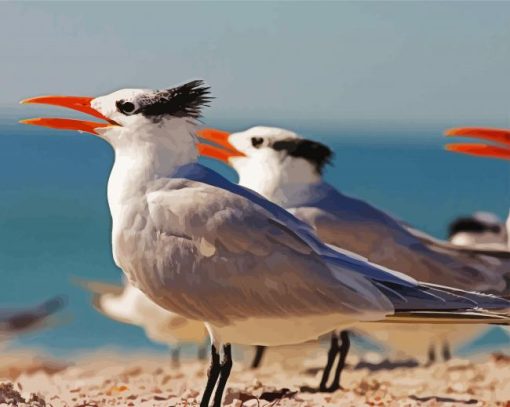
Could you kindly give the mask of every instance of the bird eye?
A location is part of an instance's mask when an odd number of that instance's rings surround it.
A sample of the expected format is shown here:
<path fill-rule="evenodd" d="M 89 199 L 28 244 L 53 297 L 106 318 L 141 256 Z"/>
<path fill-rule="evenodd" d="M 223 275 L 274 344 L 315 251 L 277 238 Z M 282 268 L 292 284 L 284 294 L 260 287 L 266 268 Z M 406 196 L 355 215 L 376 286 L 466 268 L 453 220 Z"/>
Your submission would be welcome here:
<path fill-rule="evenodd" d="M 264 141 L 265 140 L 261 137 L 252 137 L 251 140 L 252 146 L 256 148 L 257 148 L 261 147 Z"/>
<path fill-rule="evenodd" d="M 117 101 L 116 104 L 118 111 L 126 115 L 130 115 L 134 113 L 135 111 L 135 105 L 131 102 L 127 102 L 120 100 L 122 101 Z"/>

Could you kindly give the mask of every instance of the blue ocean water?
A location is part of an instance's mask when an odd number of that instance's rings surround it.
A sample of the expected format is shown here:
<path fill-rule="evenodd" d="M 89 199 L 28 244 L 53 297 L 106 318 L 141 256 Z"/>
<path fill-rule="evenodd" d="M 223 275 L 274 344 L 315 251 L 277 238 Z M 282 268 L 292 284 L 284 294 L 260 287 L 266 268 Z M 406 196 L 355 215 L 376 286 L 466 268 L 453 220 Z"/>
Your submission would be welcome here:
<path fill-rule="evenodd" d="M 68 322 L 52 329 L 22 337 L 16 345 L 39 346 L 56 355 L 82 350 L 90 350 L 103 346 L 115 346 L 140 349 L 165 349 L 148 341 L 140 329 L 110 321 L 91 309 L 89 295 L 73 283 L 73 277 L 120 282 L 121 273 L 112 262 L 110 240 L 110 218 L 106 200 L 106 184 L 113 157 L 110 147 L 95 137 L 69 132 L 57 132 L 16 124 L 5 119 L 0 125 L 0 305 L 21 306 L 37 303 L 56 294 L 68 295 L 69 303 L 66 313 L 71 317 Z M 453 218 L 480 210 L 492 211 L 505 219 L 510 201 L 508 162 L 473 158 L 445 152 L 442 147 L 445 141 L 439 130 L 417 136 L 400 132 L 398 137 L 387 137 L 393 133 L 387 130 L 382 134 L 356 132 L 348 133 L 316 132 L 313 137 L 330 145 L 335 151 L 334 165 L 327 169 L 326 179 L 346 193 L 365 199 L 423 230 L 438 237 L 445 237 L 446 225 Z M 204 161 L 235 181 L 235 175 L 231 170 L 213 161 Z M 496 334 L 481 341 L 489 344 Z"/>

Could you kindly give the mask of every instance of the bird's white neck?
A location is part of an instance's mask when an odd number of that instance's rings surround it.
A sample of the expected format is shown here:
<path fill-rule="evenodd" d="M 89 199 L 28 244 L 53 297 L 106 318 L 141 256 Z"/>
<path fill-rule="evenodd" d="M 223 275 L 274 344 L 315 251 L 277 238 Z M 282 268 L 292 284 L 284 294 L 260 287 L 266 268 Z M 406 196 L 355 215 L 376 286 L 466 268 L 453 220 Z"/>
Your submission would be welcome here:
<path fill-rule="evenodd" d="M 272 201 L 280 205 L 286 206 L 300 197 L 312 186 L 322 182 L 321 177 L 310 163 L 303 159 L 290 158 L 286 158 L 281 162 L 273 163 L 269 160 L 262 162 L 258 160 L 247 160 L 240 163 L 236 163 L 235 168 L 239 175 L 239 184 L 255 191 Z"/>
<path fill-rule="evenodd" d="M 143 193 L 148 182 L 161 178 L 170 177 L 179 167 L 196 161 L 198 157 L 194 132 L 189 126 L 175 126 L 167 131 L 171 132 L 158 137 L 130 137 L 126 134 L 119 138 L 117 142 L 113 143 L 115 154 L 114 164 L 108 181 L 108 199 L 113 220 L 118 213 L 119 208 L 131 198 L 138 196 Z"/>

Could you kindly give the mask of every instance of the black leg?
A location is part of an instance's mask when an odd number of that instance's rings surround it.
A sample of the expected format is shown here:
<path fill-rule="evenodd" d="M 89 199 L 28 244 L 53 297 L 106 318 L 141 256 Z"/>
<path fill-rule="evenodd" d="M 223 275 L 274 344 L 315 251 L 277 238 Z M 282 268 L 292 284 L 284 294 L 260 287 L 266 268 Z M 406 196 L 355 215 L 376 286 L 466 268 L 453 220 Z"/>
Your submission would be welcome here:
<path fill-rule="evenodd" d="M 208 373 L 208 378 L 205 390 L 204 391 L 200 405 L 200 407 L 209 407 L 209 402 L 211 397 L 215 386 L 221 371 L 220 356 L 215 347 L 213 343 L 211 346 L 211 362 L 210 367 Z"/>
<path fill-rule="evenodd" d="M 442 356 L 444 361 L 447 361 L 451 359 L 451 353 L 449 344 L 447 340 L 446 339 L 443 343 L 442 352 Z"/>
<path fill-rule="evenodd" d="M 433 343 L 431 343 L 429 347 L 428 354 L 428 358 L 427 365 L 430 365 L 436 362 L 436 355 L 435 344 Z"/>
<path fill-rule="evenodd" d="M 341 347 L 340 345 L 339 350 L 339 358 L 334 377 L 333 381 L 331 385 L 328 389 L 329 392 L 333 392 L 337 390 L 341 389 L 340 381 L 342 372 L 345 366 L 345 362 L 350 348 L 350 344 L 349 331 L 344 330 L 340 332 Z"/>
<path fill-rule="evenodd" d="M 336 356 L 339 350 L 338 341 L 338 337 L 334 331 L 331 336 L 330 348 L 328 352 L 328 357 L 326 365 L 324 369 L 323 373 L 319 387 L 319 391 L 324 392 L 328 392 L 327 384 L 331 370 L 333 366 Z"/>
<path fill-rule="evenodd" d="M 214 399 L 214 407 L 221 407 L 222 403 L 223 393 L 230 374 L 233 363 L 232 361 L 231 348 L 231 344 L 227 344 L 223 346 L 224 359 L 221 364 L 220 376 L 219 379 Z"/>
<path fill-rule="evenodd" d="M 252 362 L 251 367 L 253 369 L 257 369 L 260 365 L 264 354 L 267 347 L 258 345 L 258 346 L 255 347 L 255 355 Z"/>
<path fill-rule="evenodd" d="M 178 346 L 171 349 L 171 360 L 173 365 L 179 365 L 180 359 L 180 347 Z"/>

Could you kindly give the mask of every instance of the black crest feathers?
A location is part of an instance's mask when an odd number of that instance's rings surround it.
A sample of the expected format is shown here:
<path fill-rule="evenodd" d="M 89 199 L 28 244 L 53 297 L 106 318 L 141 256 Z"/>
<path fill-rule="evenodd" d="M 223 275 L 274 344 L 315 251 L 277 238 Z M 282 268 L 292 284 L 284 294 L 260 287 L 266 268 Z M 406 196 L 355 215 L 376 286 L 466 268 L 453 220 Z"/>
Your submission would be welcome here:
<path fill-rule="evenodd" d="M 318 173 L 322 174 L 324 167 L 332 161 L 333 154 L 330 148 L 321 143 L 304 139 L 290 138 L 287 139 L 276 141 L 272 144 L 272 148 L 278 151 L 285 151 L 288 155 L 305 159 L 314 165 Z"/>
<path fill-rule="evenodd" d="M 188 117 L 196 119 L 200 117 L 202 108 L 207 105 L 213 99 L 210 95 L 210 88 L 201 80 L 195 80 L 182 85 L 172 88 L 159 91 L 153 95 L 143 97 L 140 101 L 140 110 L 143 115 L 148 116 L 154 116 L 171 115 L 175 117 Z"/>

